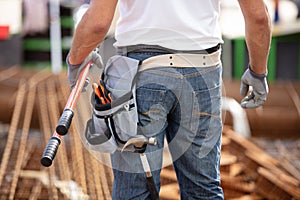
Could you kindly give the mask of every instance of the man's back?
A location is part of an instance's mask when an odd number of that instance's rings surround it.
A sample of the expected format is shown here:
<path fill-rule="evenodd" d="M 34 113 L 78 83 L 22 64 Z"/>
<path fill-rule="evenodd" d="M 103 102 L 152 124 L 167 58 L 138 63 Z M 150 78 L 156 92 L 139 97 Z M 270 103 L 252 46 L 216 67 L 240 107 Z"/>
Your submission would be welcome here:
<path fill-rule="evenodd" d="M 127 46 L 139 44 L 156 45 L 172 49 L 181 50 L 193 50 L 206 49 L 216 45 L 222 42 L 221 33 L 218 22 L 220 6 L 220 1 L 218 0 L 203 1 L 199 0 L 171 0 L 173 1 L 165 0 L 120 0 L 119 3 L 120 18 L 118 22 L 115 35 L 117 40 L 116 46 Z"/>

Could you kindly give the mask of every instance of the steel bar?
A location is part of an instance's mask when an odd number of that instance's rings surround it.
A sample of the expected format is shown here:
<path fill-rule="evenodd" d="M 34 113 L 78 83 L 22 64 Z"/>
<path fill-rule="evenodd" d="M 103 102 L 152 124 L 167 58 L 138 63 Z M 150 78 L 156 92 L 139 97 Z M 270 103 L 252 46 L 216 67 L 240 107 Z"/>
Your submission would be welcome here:
<path fill-rule="evenodd" d="M 12 180 L 10 191 L 9 199 L 14 199 L 14 196 L 16 191 L 18 180 L 19 175 L 21 170 L 24 158 L 26 158 L 26 149 L 28 144 L 27 141 L 28 136 L 30 128 L 31 121 L 36 97 L 36 87 L 39 82 L 47 78 L 48 78 L 48 74 L 44 74 L 43 71 L 39 73 L 38 73 L 31 77 L 29 81 L 28 88 L 28 93 L 26 101 L 24 117 L 21 135 L 21 138 L 19 147 L 18 154 L 15 166 L 14 174 Z"/>
<path fill-rule="evenodd" d="M 2 70 L 0 74 L 0 82 L 9 79 L 15 75 L 19 72 L 18 67 L 14 66 L 11 67 L 5 70 Z"/>
<path fill-rule="evenodd" d="M 10 155 L 12 150 L 15 137 L 20 119 L 21 114 L 24 101 L 24 97 L 26 96 L 26 89 L 27 85 L 25 81 L 26 80 L 21 80 L 19 84 L 19 87 L 17 95 L 15 101 L 16 102 L 15 105 L 13 114 L 9 131 L 8 136 L 7 142 L 6 144 L 4 153 L 2 158 L 0 170 L 0 186 L 1 186 L 6 170 L 8 163 L 8 162 L 10 159 Z"/>
<path fill-rule="evenodd" d="M 78 136 L 73 134 L 70 139 L 71 145 L 74 149 L 71 153 L 73 170 L 74 178 L 80 185 L 82 188 L 84 193 L 87 194 L 87 184 L 85 170 L 85 164 L 83 156 L 83 147 L 81 141 Z M 64 102 L 67 101 L 68 97 L 68 91 L 66 87 L 63 87 L 64 83 L 65 77 L 60 77 L 59 81 L 60 85 L 60 90 L 62 99 Z M 75 129 L 74 126 L 71 126 L 70 129 L 72 133 L 75 133 Z M 75 124 L 78 123 L 77 118 L 75 118 Z"/>
<path fill-rule="evenodd" d="M 29 82 L 29 86 L 25 110 L 24 120 L 22 129 L 20 145 L 19 147 L 18 156 L 16 161 L 14 173 L 11 185 L 9 199 L 14 199 L 14 197 L 16 190 L 18 179 L 19 174 L 21 169 L 24 157 L 27 144 L 27 139 L 29 131 L 31 119 L 32 118 L 33 108 L 35 103 L 36 89 L 36 84 L 33 79 Z"/>
<path fill-rule="evenodd" d="M 52 122 L 53 126 L 58 119 L 59 113 L 59 109 L 57 99 L 57 92 L 56 88 L 55 81 L 52 80 L 47 82 L 47 89 L 48 95 L 47 99 L 49 100 L 48 107 L 49 105 L 49 113 L 51 124 Z M 66 145 L 62 145 L 60 149 L 60 152 L 57 158 L 59 165 L 58 169 L 59 175 L 60 180 L 69 181 L 71 180 L 70 167 L 69 169 Z M 67 199 L 64 195 L 63 199 Z M 71 188 L 71 185 L 67 186 Z M 70 190 L 70 188 L 67 189 Z"/>
<path fill-rule="evenodd" d="M 51 135 L 51 130 L 50 121 L 48 113 L 47 100 L 46 86 L 45 83 L 38 85 L 38 99 L 39 105 L 38 103 L 39 109 L 39 115 L 41 130 L 44 134 L 44 142 L 47 143 L 48 141 L 48 139 Z M 48 172 L 49 183 L 48 192 L 51 200 L 58 200 L 58 191 L 54 184 L 52 177 L 56 177 L 55 172 L 55 165 L 51 167 Z"/>

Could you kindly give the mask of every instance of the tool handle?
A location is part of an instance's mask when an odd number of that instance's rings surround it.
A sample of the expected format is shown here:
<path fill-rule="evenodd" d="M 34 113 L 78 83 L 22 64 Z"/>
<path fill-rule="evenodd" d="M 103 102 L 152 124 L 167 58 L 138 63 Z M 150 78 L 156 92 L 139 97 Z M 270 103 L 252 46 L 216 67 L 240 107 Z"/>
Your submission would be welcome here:
<path fill-rule="evenodd" d="M 61 135 L 65 135 L 67 134 L 71 124 L 73 116 L 74 116 L 74 112 L 70 109 L 67 108 L 66 110 L 65 108 L 58 122 L 58 125 L 56 127 L 56 132 Z"/>
<path fill-rule="evenodd" d="M 53 136 L 52 136 L 45 149 L 43 153 L 42 157 L 40 161 L 43 166 L 48 167 L 52 165 L 52 162 L 57 152 L 59 146 L 61 142 L 61 139 L 57 137 Z"/>
<path fill-rule="evenodd" d="M 77 81 L 76 84 L 72 90 L 67 102 L 64 110 L 58 122 L 58 124 L 56 127 L 56 132 L 60 135 L 66 135 L 71 125 L 72 119 L 74 115 L 73 109 L 74 110 L 76 106 L 76 105 L 81 93 L 88 75 L 89 69 L 92 63 L 91 61 L 86 64 L 86 65 L 81 71 L 80 73 Z"/>
<path fill-rule="evenodd" d="M 159 200 L 159 195 L 155 186 L 155 184 L 152 176 L 148 177 L 146 177 L 149 191 L 150 192 L 150 196 L 151 200 Z"/>

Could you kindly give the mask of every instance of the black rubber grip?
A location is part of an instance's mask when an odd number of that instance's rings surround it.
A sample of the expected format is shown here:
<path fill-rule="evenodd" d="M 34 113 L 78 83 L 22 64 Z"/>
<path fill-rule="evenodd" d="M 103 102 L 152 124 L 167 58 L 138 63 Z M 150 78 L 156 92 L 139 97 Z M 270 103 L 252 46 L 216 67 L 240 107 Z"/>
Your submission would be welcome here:
<path fill-rule="evenodd" d="M 149 191 L 150 192 L 150 196 L 151 200 L 159 200 L 159 195 L 155 186 L 155 184 L 152 176 L 148 177 L 146 177 Z"/>
<path fill-rule="evenodd" d="M 46 147 L 43 153 L 42 157 L 40 161 L 43 166 L 48 167 L 52 165 L 52 162 L 57 152 L 59 146 L 61 142 L 59 138 L 55 137 L 51 137 L 51 138 Z"/>
<path fill-rule="evenodd" d="M 74 116 L 74 112 L 70 109 L 65 109 L 62 114 L 58 122 L 58 125 L 56 127 L 56 132 L 61 135 L 65 135 L 67 134 L 71 124 L 73 116 Z"/>

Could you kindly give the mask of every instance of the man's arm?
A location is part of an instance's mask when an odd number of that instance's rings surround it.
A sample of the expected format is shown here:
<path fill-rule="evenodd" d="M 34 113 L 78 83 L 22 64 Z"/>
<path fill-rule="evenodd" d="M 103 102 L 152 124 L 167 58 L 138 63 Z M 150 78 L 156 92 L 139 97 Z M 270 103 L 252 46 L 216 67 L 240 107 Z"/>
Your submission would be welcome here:
<path fill-rule="evenodd" d="M 248 69 L 245 71 L 241 79 L 240 93 L 244 97 L 240 105 L 244 108 L 256 108 L 264 104 L 267 98 L 268 92 L 269 92 L 266 78 L 267 74 L 267 68 L 268 56 L 270 47 L 271 39 L 271 21 L 268 12 L 267 8 L 263 0 L 238 0 L 245 20 L 245 30 L 246 42 L 249 54 L 249 59 L 250 61 Z M 248 96 L 250 86 L 252 86 L 252 90 Z"/>
<path fill-rule="evenodd" d="M 271 21 L 268 12 L 267 8 L 263 0 L 238 0 L 245 20 L 245 33 L 247 46 L 249 53 L 250 62 L 251 70 L 257 74 L 265 74 L 267 71 L 267 64 L 271 38 Z"/>
<path fill-rule="evenodd" d="M 110 27 L 115 11 L 117 0 L 92 0 L 90 4 L 89 8 L 84 15 L 78 25 L 75 31 L 71 48 L 69 54 L 69 63 L 73 65 L 77 65 L 83 62 L 90 52 L 98 46 L 102 42 L 106 35 Z"/>

